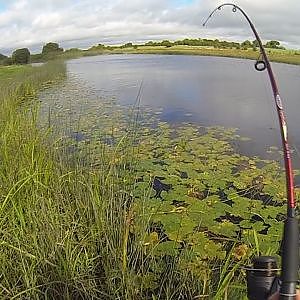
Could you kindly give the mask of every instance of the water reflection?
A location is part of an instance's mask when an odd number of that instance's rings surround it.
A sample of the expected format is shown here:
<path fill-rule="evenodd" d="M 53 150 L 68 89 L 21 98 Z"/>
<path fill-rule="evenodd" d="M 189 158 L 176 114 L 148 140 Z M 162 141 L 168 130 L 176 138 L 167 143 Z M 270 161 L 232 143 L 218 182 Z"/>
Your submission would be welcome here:
<path fill-rule="evenodd" d="M 251 137 L 253 141 L 240 144 L 241 151 L 247 154 L 265 156 L 267 148 L 271 145 L 281 146 L 277 118 L 270 87 L 266 72 L 257 72 L 254 68 L 253 61 L 227 58 L 191 56 L 137 55 L 105 55 L 96 57 L 90 57 L 73 60 L 68 62 L 68 69 L 70 73 L 77 74 L 91 86 L 103 97 L 114 97 L 120 104 L 129 105 L 134 103 L 141 81 L 143 85 L 141 103 L 145 106 L 149 106 L 155 109 L 163 108 L 160 118 L 165 121 L 172 122 L 195 122 L 205 125 L 217 125 L 239 128 L 241 134 Z M 300 135 L 298 129 L 298 117 L 300 86 L 300 67 L 296 66 L 274 63 L 273 67 L 277 78 L 286 110 L 292 147 L 300 148 Z M 299 161 L 295 151 L 294 156 L 295 162 L 299 167 Z"/>

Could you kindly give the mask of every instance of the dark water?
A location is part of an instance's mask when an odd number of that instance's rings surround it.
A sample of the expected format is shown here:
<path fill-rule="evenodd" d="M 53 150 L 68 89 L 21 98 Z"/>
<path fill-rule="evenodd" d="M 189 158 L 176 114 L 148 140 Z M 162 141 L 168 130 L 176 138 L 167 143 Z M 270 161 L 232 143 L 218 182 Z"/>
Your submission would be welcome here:
<path fill-rule="evenodd" d="M 87 57 L 69 61 L 67 65 L 69 71 L 85 81 L 102 97 L 113 97 L 121 104 L 129 105 L 135 102 L 140 85 L 142 84 L 142 92 L 141 101 L 142 105 L 151 107 L 155 110 L 161 109 L 160 118 L 165 121 L 174 123 L 183 122 L 195 122 L 204 125 L 216 125 L 239 128 L 239 134 L 252 138 L 250 142 L 244 142 L 239 145 L 242 153 L 265 157 L 266 151 L 271 145 L 281 147 L 277 118 L 270 85 L 266 72 L 258 72 L 254 70 L 253 61 L 240 59 L 175 55 L 171 56 L 157 55 L 104 55 L 95 57 Z M 300 109 L 300 66 L 272 63 L 273 68 L 281 93 L 289 127 L 289 137 L 294 159 L 294 163 L 298 168 L 300 165 L 297 151 L 300 147 L 299 115 Z"/>

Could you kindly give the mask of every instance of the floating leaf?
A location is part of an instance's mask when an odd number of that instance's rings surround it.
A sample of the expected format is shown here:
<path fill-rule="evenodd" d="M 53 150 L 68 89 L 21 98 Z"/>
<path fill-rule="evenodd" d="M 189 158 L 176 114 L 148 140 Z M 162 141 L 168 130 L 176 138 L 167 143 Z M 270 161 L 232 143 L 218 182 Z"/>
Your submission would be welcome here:
<path fill-rule="evenodd" d="M 218 244 L 208 239 L 205 235 L 206 234 L 199 232 L 201 233 L 196 233 L 190 236 L 187 241 L 188 241 L 191 250 L 195 253 L 198 258 L 203 259 L 213 259 L 217 258 L 222 259 L 226 256 L 226 252 L 222 250 L 222 248 L 221 244 Z"/>
<path fill-rule="evenodd" d="M 154 255 L 163 256 L 167 255 L 172 256 L 177 256 L 179 252 L 180 245 L 178 242 L 174 241 L 167 241 L 157 245 L 153 250 L 153 253 Z"/>

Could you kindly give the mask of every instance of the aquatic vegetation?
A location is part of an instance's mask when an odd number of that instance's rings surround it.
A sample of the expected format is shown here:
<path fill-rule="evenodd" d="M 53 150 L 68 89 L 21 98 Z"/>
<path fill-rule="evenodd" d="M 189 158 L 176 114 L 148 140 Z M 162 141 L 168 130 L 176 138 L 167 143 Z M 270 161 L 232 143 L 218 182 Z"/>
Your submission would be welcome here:
<path fill-rule="evenodd" d="M 278 254 L 285 200 L 284 177 L 281 166 L 272 160 L 263 160 L 257 157 L 248 157 L 236 151 L 235 142 L 244 140 L 236 130 L 219 127 L 203 127 L 192 124 L 172 125 L 159 121 L 158 114 L 138 106 L 126 108 L 119 106 L 114 99 L 108 100 L 97 97 L 91 89 L 85 89 L 76 78 L 50 86 L 58 75 L 46 73 L 47 68 L 40 70 L 44 75 L 38 85 L 34 85 L 34 70 L 31 83 L 20 77 L 19 85 L 10 88 L 10 97 L 1 97 L 0 152 L 1 241 L 0 245 L 2 298 L 97 299 L 196 299 L 200 297 L 208 299 L 241 299 L 245 293 L 245 283 L 241 266 L 247 263 L 251 256 L 259 254 Z M 42 102 L 36 107 L 37 97 Z"/>
<path fill-rule="evenodd" d="M 160 124 L 159 128 L 154 128 L 139 140 L 138 160 L 136 167 L 137 184 L 133 193 L 135 201 L 131 208 L 132 220 L 131 231 L 134 235 L 141 221 L 136 219 L 144 218 L 144 223 L 149 224 L 142 240 L 145 253 L 153 259 L 161 262 L 161 258 L 174 257 L 181 262 L 176 264 L 176 268 L 188 270 L 191 276 L 203 280 L 204 273 L 213 270 L 207 277 L 211 280 L 204 293 L 211 295 L 216 288 L 213 282 L 218 278 L 217 283 L 221 280 L 218 273 L 225 258 L 231 255 L 231 263 L 246 260 L 252 255 L 265 254 L 278 254 L 282 233 L 282 217 L 285 211 L 285 177 L 281 168 L 276 162 L 248 157 L 235 153 L 230 142 L 236 138 L 235 130 L 226 129 L 217 127 L 207 128 L 188 125 L 174 128 L 167 124 Z M 157 276 L 163 274 L 167 264 L 157 270 L 152 268 L 149 272 Z M 232 280 L 237 280 L 232 273 Z"/>
<path fill-rule="evenodd" d="M 285 211 L 285 177 L 281 166 L 273 160 L 264 160 L 257 157 L 248 157 L 237 152 L 235 144 L 249 139 L 238 135 L 237 129 L 227 129 L 220 127 L 203 127 L 191 124 L 175 126 L 159 121 L 156 113 L 149 110 L 119 107 L 114 101 L 103 101 L 91 93 L 83 95 L 80 86 L 73 97 L 71 103 L 67 92 L 70 87 L 66 87 L 63 98 L 55 98 L 59 103 L 56 116 L 66 121 L 64 128 L 71 128 L 62 145 L 64 149 L 67 139 L 73 147 L 69 159 L 84 162 L 85 167 L 91 168 L 94 172 L 106 170 L 106 183 L 110 182 L 122 186 L 123 200 L 117 204 L 107 203 L 106 211 L 118 211 L 118 214 L 111 213 L 107 225 L 114 233 L 122 215 L 123 222 L 120 240 L 114 247 L 119 248 L 119 258 L 114 259 L 121 264 L 120 271 L 123 275 L 130 273 L 130 280 L 136 281 L 137 297 L 147 298 L 148 293 L 163 299 L 170 297 L 167 290 L 159 290 L 163 279 L 170 270 L 185 277 L 185 282 L 193 279 L 199 282 L 194 291 L 183 287 L 176 295 L 188 293 L 191 298 L 196 295 L 214 295 L 217 288 L 220 298 L 225 292 L 233 295 L 246 289 L 241 282 L 241 270 L 237 267 L 246 263 L 251 256 L 261 254 L 278 255 L 282 231 L 282 217 Z M 164 283 L 163 289 L 168 285 L 175 285 L 176 279 L 172 277 Z M 240 288 L 228 289 L 232 281 Z M 105 151 L 108 161 L 104 164 L 102 151 Z M 73 93 L 75 84 L 69 82 Z M 227 284 L 221 285 L 226 276 Z M 71 114 L 72 122 L 67 121 Z M 229 259 L 228 266 L 223 264 Z M 270 151 L 279 151 L 273 147 Z"/>
<path fill-rule="evenodd" d="M 218 255 L 223 256 L 222 251 L 217 250 L 223 240 L 238 242 L 246 245 L 250 248 L 254 246 L 254 242 L 251 231 L 256 230 L 259 241 L 263 241 L 260 250 L 264 253 L 276 253 L 281 236 L 281 221 L 280 214 L 285 212 L 284 201 L 284 194 L 285 178 L 281 168 L 277 163 L 257 158 L 251 158 L 235 153 L 230 143 L 235 134 L 233 130 L 227 130 L 223 128 L 205 128 L 204 131 L 194 125 L 171 129 L 166 123 L 153 130 L 153 137 L 148 137 L 140 142 L 139 155 L 140 162 L 137 166 L 138 181 L 135 196 L 139 199 L 149 184 L 153 184 L 152 190 L 157 190 L 151 193 L 143 212 L 166 234 L 168 240 L 188 244 L 190 237 L 201 232 L 200 241 L 204 236 L 210 242 L 215 242 L 217 247 L 211 257 Z M 262 169 L 257 167 L 263 163 Z M 210 252 L 204 252 L 205 256 Z M 199 245 L 204 244 L 195 242 Z"/>

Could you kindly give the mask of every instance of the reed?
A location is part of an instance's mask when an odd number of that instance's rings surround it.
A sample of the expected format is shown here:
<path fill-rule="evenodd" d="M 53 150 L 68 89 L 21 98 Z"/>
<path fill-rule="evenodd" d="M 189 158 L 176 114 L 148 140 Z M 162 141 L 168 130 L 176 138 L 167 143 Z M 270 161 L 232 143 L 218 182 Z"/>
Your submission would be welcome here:
<path fill-rule="evenodd" d="M 18 67 L 14 69 L 1 69 L 0 72 L 10 74 L 1 78 L 0 107 L 0 228 L 1 235 L 0 250 L 0 287 L 1 299 L 184 299 L 241 299 L 245 293 L 245 285 L 238 268 L 242 263 L 246 263 L 251 252 L 237 262 L 234 256 L 234 244 L 230 241 L 225 260 L 217 259 L 205 260 L 195 267 L 190 261 L 194 257 L 192 252 L 186 251 L 179 253 L 170 248 L 168 255 L 157 256 L 158 248 L 162 246 L 155 233 L 149 235 L 149 229 L 152 225 L 151 216 L 138 218 L 147 214 L 147 208 L 151 199 L 151 183 L 146 184 L 138 200 L 133 195 L 137 187 L 136 167 L 138 160 L 137 133 L 138 129 L 137 116 L 134 111 L 125 133 L 119 139 L 117 144 L 113 146 L 102 143 L 97 144 L 97 166 L 77 161 L 75 156 L 67 156 L 66 143 L 59 138 L 53 137 L 51 126 L 44 128 L 39 125 L 39 114 L 38 91 L 66 77 L 65 65 L 61 62 L 54 61 L 39 67 Z M 145 247 L 151 244 L 151 248 L 149 252 Z M 88 156 L 88 145 L 85 150 Z"/>

